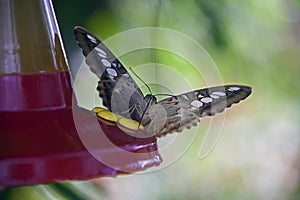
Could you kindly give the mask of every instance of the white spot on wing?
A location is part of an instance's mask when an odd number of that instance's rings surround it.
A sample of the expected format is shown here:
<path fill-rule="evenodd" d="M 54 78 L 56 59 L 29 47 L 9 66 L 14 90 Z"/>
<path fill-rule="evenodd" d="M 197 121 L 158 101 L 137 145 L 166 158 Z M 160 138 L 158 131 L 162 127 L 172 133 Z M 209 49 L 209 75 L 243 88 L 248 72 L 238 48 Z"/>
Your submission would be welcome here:
<path fill-rule="evenodd" d="M 212 94 L 209 96 L 215 99 L 220 98 L 220 96 Z"/>
<path fill-rule="evenodd" d="M 119 62 L 117 67 L 119 68 L 123 67 L 122 66 Z"/>
<path fill-rule="evenodd" d="M 191 102 L 191 105 L 194 107 L 198 108 L 202 106 L 204 104 L 202 102 L 198 100 L 195 100 Z"/>
<path fill-rule="evenodd" d="M 189 99 L 187 95 L 182 95 L 181 97 L 186 100 L 190 100 Z"/>
<path fill-rule="evenodd" d="M 125 73 L 126 74 L 123 74 L 121 75 L 127 78 L 129 78 L 129 74 Z"/>
<path fill-rule="evenodd" d="M 209 103 L 213 101 L 214 100 L 210 97 L 205 97 L 200 100 L 204 103 Z"/>
<path fill-rule="evenodd" d="M 117 75 L 116 69 L 115 71 L 114 69 L 109 67 L 109 68 L 106 69 L 106 71 L 107 71 L 109 75 L 116 77 Z"/>
<path fill-rule="evenodd" d="M 237 91 L 241 89 L 238 87 L 230 87 L 229 86 L 228 91 Z"/>
<path fill-rule="evenodd" d="M 205 97 L 203 95 L 199 93 L 197 97 L 200 98 Z"/>
<path fill-rule="evenodd" d="M 87 35 L 88 39 L 90 39 L 90 41 L 97 44 L 97 42 L 96 38 L 88 34 Z"/>
<path fill-rule="evenodd" d="M 222 96 L 226 96 L 226 93 L 225 92 L 217 91 L 215 92 L 213 92 L 212 95 L 216 95 L 221 97 Z"/>
<path fill-rule="evenodd" d="M 111 66 L 111 64 L 108 60 L 104 59 L 101 60 L 101 61 L 104 66 L 109 67 Z"/>
<path fill-rule="evenodd" d="M 94 50 L 98 52 L 97 53 L 100 57 L 105 58 L 107 58 L 107 54 L 104 52 L 106 51 L 104 51 L 100 48 L 98 47 L 93 48 L 96 49 Z"/>

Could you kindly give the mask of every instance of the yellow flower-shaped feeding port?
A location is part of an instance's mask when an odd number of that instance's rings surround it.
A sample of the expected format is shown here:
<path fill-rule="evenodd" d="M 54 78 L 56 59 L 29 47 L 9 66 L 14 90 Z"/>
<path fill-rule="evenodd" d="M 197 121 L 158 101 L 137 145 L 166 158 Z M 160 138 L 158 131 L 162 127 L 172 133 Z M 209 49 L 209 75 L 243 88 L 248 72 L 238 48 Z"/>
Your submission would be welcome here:
<path fill-rule="evenodd" d="M 98 118 L 99 119 L 103 122 L 110 125 L 118 125 L 118 127 L 124 131 L 128 132 L 128 131 L 132 132 L 143 131 L 144 129 L 144 127 L 138 122 L 134 120 L 126 118 L 120 115 L 116 114 L 115 114 L 104 108 L 100 107 L 94 107 L 92 111 L 96 113 Z"/>

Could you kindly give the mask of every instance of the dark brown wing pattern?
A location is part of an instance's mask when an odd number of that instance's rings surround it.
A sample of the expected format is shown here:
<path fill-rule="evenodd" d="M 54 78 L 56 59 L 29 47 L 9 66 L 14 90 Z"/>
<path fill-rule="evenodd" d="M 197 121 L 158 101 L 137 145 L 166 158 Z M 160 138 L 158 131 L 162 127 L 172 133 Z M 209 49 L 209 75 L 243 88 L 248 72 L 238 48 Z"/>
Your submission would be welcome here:
<path fill-rule="evenodd" d="M 251 94 L 251 87 L 240 85 L 226 85 L 222 86 L 219 86 L 201 89 L 175 96 L 162 100 L 156 103 L 161 106 L 153 106 L 153 111 L 149 110 L 143 120 L 142 124 L 146 127 L 148 127 L 148 132 L 152 132 L 155 131 L 156 136 L 162 136 L 172 132 L 179 132 L 187 128 L 197 125 L 201 117 L 210 116 L 214 115 L 223 111 L 234 104 L 239 102 L 247 97 Z M 151 112 L 157 114 L 151 117 Z"/>
<path fill-rule="evenodd" d="M 94 35 L 82 27 L 76 26 L 74 30 L 75 39 L 80 47 L 81 47 L 86 58 L 86 62 L 90 68 L 92 72 L 96 74 L 100 79 L 98 83 L 97 90 L 99 91 L 99 95 L 103 101 L 103 105 L 113 112 L 121 115 L 128 118 L 131 118 L 138 121 L 141 120 L 142 113 L 141 112 L 146 106 L 143 95 L 141 91 L 135 82 L 127 71 L 122 64 L 106 46 Z"/>
<path fill-rule="evenodd" d="M 156 102 L 156 98 L 151 94 L 144 96 L 135 82 L 122 64 L 106 46 L 94 35 L 85 29 L 77 26 L 74 30 L 75 38 L 77 42 L 82 49 L 83 53 L 86 57 L 86 61 L 92 72 L 96 74 L 100 79 L 97 89 L 99 91 L 99 95 L 103 100 L 103 104 L 112 112 L 137 121 L 143 125 L 149 135 L 155 135 L 159 137 L 172 132 L 179 132 L 187 128 L 197 125 L 201 117 L 210 116 L 223 111 L 232 105 L 248 97 L 251 93 L 251 87 L 240 85 L 228 85 L 212 87 L 193 91 L 178 95 Z"/>

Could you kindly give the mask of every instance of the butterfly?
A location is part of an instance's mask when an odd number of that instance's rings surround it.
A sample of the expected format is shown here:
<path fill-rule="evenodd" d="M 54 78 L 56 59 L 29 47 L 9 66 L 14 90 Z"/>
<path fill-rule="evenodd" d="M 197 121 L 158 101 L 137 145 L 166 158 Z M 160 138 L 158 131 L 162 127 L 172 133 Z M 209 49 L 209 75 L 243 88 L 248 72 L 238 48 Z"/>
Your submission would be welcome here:
<path fill-rule="evenodd" d="M 75 38 L 83 53 L 86 58 L 86 62 L 92 72 L 96 74 L 100 79 L 97 88 L 100 97 L 103 101 L 103 105 L 110 111 L 116 114 L 136 121 L 143 126 L 148 134 L 159 137 L 174 132 L 178 132 L 196 125 L 200 122 L 200 118 L 206 116 L 211 116 L 221 112 L 233 104 L 237 103 L 246 98 L 251 94 L 252 88 L 244 85 L 224 85 L 195 90 L 182 94 L 172 96 L 162 100 L 158 101 L 154 95 L 148 94 L 144 96 L 139 87 L 123 65 L 109 49 L 93 34 L 84 28 L 77 26 L 74 29 Z"/>

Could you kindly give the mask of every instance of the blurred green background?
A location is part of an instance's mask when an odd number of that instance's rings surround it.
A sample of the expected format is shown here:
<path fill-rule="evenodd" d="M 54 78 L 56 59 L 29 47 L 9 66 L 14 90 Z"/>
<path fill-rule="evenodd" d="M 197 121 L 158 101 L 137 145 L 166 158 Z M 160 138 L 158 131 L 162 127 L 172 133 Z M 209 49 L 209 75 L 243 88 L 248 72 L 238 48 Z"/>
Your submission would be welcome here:
<path fill-rule="evenodd" d="M 73 29 L 75 25 L 80 25 L 85 27 L 103 40 L 120 32 L 139 27 L 164 27 L 179 31 L 192 38 L 203 46 L 215 62 L 225 83 L 242 83 L 253 87 L 253 93 L 250 98 L 229 110 L 226 116 L 226 121 L 221 138 L 211 154 L 204 159 L 199 160 L 198 155 L 204 128 L 200 128 L 194 143 L 178 161 L 168 167 L 152 173 L 123 176 L 116 178 L 102 178 L 94 181 L 104 190 L 107 199 L 164 199 L 274 199 L 300 199 L 300 184 L 299 180 L 300 166 L 300 113 L 300 1 L 260 0 L 234 1 L 228 0 L 218 1 L 196 0 L 192 1 L 168 0 L 123 0 L 75 0 L 71 1 L 53 0 L 54 6 L 72 71 L 75 75 L 78 66 L 78 62 L 82 59 L 81 52 L 73 38 Z M 151 56 L 152 61 L 161 62 L 177 69 L 189 79 L 193 80 L 193 74 L 185 73 L 186 69 L 184 64 L 175 56 L 149 52 Z M 202 80 L 192 85 L 196 88 L 204 87 Z M 126 66 L 132 66 L 130 59 L 125 62 Z M 204 119 L 200 127 L 208 126 Z"/>

